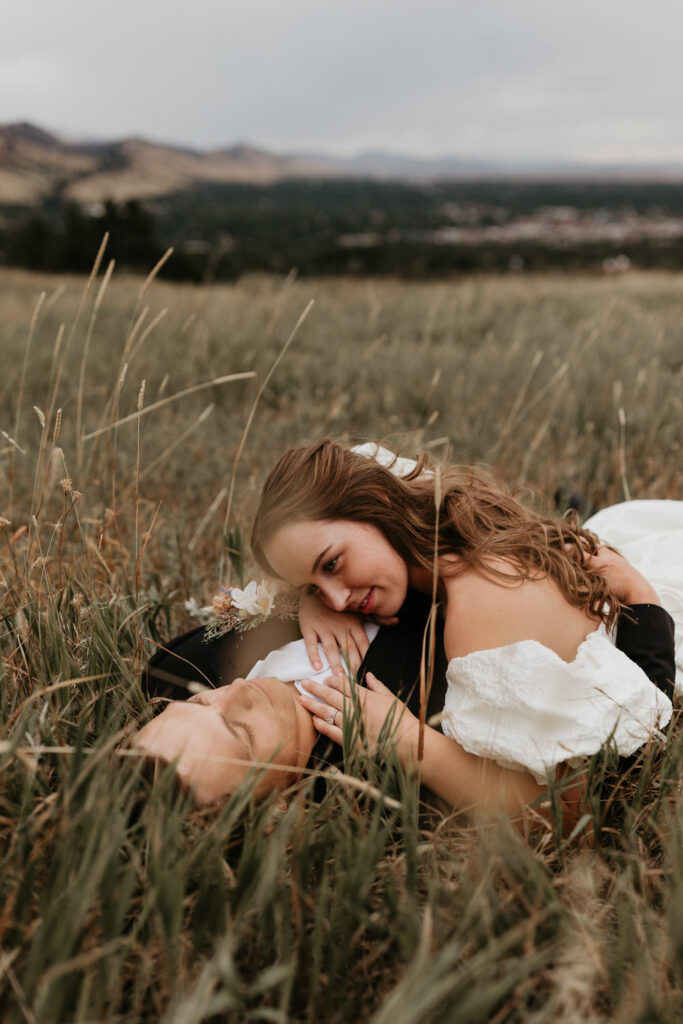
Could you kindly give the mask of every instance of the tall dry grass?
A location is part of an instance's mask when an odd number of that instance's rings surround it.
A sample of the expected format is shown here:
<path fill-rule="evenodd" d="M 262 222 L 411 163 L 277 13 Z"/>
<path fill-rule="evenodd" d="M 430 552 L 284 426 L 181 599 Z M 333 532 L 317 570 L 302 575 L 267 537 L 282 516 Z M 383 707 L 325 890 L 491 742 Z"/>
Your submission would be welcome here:
<path fill-rule="evenodd" d="M 147 714 L 137 675 L 152 646 L 186 625 L 183 598 L 210 596 L 220 573 L 250 568 L 243 541 L 260 482 L 283 447 L 327 433 L 350 438 L 381 437 L 409 452 L 422 444 L 459 461 L 480 461 L 545 495 L 581 493 L 588 509 L 631 495 L 681 497 L 683 323 L 676 277 L 483 279 L 431 284 L 250 279 L 231 287 L 194 288 L 118 276 L 103 250 L 90 282 L 5 272 L 0 277 L 0 405 L 1 625 L 0 735 L 0 1017 L 7 1021 L 208 1020 L 421 1022 L 425 1021 L 678 1020 L 683 1012 L 683 809 L 680 737 L 630 778 L 608 786 L 609 754 L 595 760 L 589 809 L 595 840 L 563 838 L 555 828 L 524 838 L 503 822 L 479 825 L 426 808 L 400 766 L 361 764 L 369 785 L 361 791 L 333 779 L 322 802 L 312 800 L 310 780 L 295 786 L 287 810 L 252 803 L 248 780 L 217 818 L 193 811 L 167 775 L 151 790 L 137 760 L 121 753 L 128 733 Z"/>

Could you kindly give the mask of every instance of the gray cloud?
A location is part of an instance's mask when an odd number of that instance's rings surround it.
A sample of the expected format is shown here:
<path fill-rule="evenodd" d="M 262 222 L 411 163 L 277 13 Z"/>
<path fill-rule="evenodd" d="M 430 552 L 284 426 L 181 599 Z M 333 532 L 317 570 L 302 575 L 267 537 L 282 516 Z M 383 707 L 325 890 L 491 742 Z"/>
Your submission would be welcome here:
<path fill-rule="evenodd" d="M 681 129 L 683 8 L 678 0 L 579 0 L 561 6 L 544 0 L 256 0 L 182 0 L 120 0 L 115 6 L 98 0 L 24 0 L 5 21 L 0 42 L 0 121 L 28 119 L 76 136 L 111 137 L 135 133 L 196 146 L 223 145 L 242 138 L 280 149 L 326 149 L 348 153 L 362 147 L 380 146 L 426 154 L 445 153 L 515 157 L 683 159 L 683 133 Z"/>

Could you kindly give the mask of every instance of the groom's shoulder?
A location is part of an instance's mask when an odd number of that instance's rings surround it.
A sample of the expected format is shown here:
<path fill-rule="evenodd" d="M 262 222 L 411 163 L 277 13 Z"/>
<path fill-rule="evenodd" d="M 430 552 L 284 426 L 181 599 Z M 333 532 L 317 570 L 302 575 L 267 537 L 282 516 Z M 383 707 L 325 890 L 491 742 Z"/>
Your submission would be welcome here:
<path fill-rule="evenodd" d="M 142 682 L 143 688 L 149 697 L 163 697 L 169 699 L 184 699 L 192 694 L 190 684 L 196 682 L 205 686 L 219 687 L 230 683 L 236 678 L 246 676 L 256 662 L 264 658 L 272 651 L 301 637 L 296 622 L 288 619 L 271 618 L 252 628 L 241 630 L 234 629 L 220 637 L 206 640 L 204 627 L 199 627 L 161 643 L 143 671 Z"/>

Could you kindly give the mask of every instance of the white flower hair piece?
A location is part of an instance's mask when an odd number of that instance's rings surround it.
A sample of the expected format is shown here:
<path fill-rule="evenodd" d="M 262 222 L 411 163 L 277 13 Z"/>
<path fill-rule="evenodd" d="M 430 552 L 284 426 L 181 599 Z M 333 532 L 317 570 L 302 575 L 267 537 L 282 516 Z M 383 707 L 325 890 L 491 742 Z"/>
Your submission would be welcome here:
<path fill-rule="evenodd" d="M 212 598 L 211 605 L 198 610 L 206 625 L 204 637 L 205 642 L 215 639 L 236 628 L 242 630 L 253 628 L 271 617 L 296 618 L 298 610 L 298 599 L 297 592 L 272 580 L 251 581 L 242 589 L 235 587 L 221 587 L 219 592 Z"/>
<path fill-rule="evenodd" d="M 279 593 L 279 588 L 274 581 L 265 581 L 259 584 L 251 580 L 243 591 L 238 588 L 231 588 L 230 592 L 231 602 L 233 607 L 251 617 L 261 615 L 268 615 L 272 613 Z"/>

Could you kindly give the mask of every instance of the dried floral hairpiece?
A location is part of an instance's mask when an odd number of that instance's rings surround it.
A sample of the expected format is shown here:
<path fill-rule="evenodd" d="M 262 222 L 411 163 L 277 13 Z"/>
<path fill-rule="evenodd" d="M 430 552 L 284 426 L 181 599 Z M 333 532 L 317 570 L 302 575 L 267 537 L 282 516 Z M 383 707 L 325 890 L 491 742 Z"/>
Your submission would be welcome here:
<path fill-rule="evenodd" d="M 205 623 L 204 641 L 207 642 L 222 636 L 234 629 L 245 630 L 253 628 L 271 617 L 296 618 L 298 611 L 298 596 L 296 591 L 270 580 L 260 582 L 250 581 L 244 589 L 221 587 L 219 592 L 213 597 L 210 606 L 199 607 L 194 597 L 184 603 L 190 615 Z"/>

